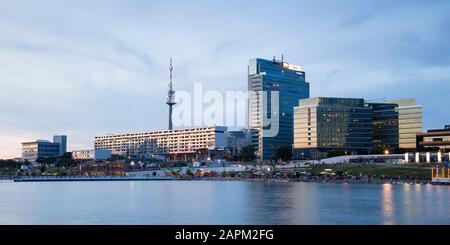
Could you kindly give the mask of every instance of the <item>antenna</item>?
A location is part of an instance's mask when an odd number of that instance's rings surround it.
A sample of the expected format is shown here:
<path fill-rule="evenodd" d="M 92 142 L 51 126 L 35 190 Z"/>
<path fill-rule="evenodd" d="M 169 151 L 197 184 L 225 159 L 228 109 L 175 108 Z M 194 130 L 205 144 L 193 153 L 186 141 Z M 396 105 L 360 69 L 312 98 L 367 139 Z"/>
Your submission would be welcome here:
<path fill-rule="evenodd" d="M 284 61 L 284 55 L 282 53 L 281 58 L 282 64 Z"/>
<path fill-rule="evenodd" d="M 170 78 L 168 94 L 166 102 L 167 105 L 169 105 L 169 124 L 168 126 L 169 130 L 172 130 L 172 106 L 176 104 L 175 99 L 175 91 L 173 91 L 172 77 L 173 69 L 172 56 L 170 59 L 170 63 L 169 68 Z"/>
<path fill-rule="evenodd" d="M 172 72 L 173 70 L 172 57 L 170 59 L 170 65 L 169 67 L 170 75 L 169 90 L 172 91 Z"/>

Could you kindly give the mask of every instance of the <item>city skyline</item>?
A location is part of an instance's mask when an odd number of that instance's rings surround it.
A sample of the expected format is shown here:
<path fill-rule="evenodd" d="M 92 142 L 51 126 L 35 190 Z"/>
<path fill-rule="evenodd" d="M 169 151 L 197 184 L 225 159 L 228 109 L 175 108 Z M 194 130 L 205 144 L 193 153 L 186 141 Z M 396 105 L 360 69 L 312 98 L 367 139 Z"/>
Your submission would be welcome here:
<path fill-rule="evenodd" d="M 2 118 L 0 125 L 0 158 L 20 157 L 20 143 L 38 138 L 47 138 L 55 134 L 69 135 L 68 150 L 92 148 L 93 136 L 102 134 L 166 129 L 167 124 L 166 115 L 155 119 L 152 114 L 167 115 L 167 106 L 164 102 L 168 85 L 167 61 L 172 55 L 176 62 L 174 81 L 177 90 L 192 90 L 193 82 L 202 82 L 206 90 L 247 90 L 247 65 L 250 58 L 272 59 L 273 54 L 280 58 L 283 53 L 286 61 L 303 67 L 311 87 L 311 96 L 360 97 L 370 99 L 415 97 L 423 107 L 424 129 L 442 128 L 450 114 L 446 107 L 446 96 L 450 91 L 447 85 L 450 78 L 450 52 L 444 48 L 450 40 L 448 29 L 450 18 L 445 14 L 450 5 L 449 1 L 408 2 L 353 1 L 339 2 L 325 1 L 316 4 L 301 1 L 267 2 L 262 6 L 255 1 L 227 3 L 196 2 L 195 4 L 178 1 L 169 3 L 140 1 L 100 1 L 93 3 L 82 1 L 71 2 L 43 1 L 39 3 L 0 1 L 0 25 L 3 31 L 0 42 L 0 111 Z"/>

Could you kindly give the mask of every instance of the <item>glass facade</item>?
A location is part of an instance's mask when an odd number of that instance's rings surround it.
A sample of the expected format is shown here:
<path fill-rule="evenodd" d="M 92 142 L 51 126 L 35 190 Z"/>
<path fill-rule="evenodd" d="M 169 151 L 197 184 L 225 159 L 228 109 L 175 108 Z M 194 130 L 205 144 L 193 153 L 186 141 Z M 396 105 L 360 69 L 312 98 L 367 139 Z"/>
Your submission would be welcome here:
<path fill-rule="evenodd" d="M 319 152 L 324 152 L 330 150 L 347 150 L 353 152 L 367 153 L 373 148 L 372 141 L 373 136 L 372 123 L 372 116 L 371 109 L 365 106 L 363 99 L 341 98 L 328 98 L 320 97 L 318 98 L 300 100 L 299 106 L 294 109 L 294 148 L 299 149 L 308 149 Z"/>
<path fill-rule="evenodd" d="M 375 153 L 381 153 L 387 150 L 392 151 L 399 148 L 399 113 L 397 109 L 398 104 L 380 103 L 369 103 L 365 106 L 371 108 L 372 112 L 373 138 L 373 145 Z"/>
<path fill-rule="evenodd" d="M 27 160 L 31 162 L 35 162 L 38 158 L 42 158 L 53 157 L 59 156 L 60 149 L 60 145 L 61 144 L 52 142 L 41 140 L 37 140 L 39 141 L 32 142 L 28 142 L 22 143 L 22 158 L 23 160 Z"/>
<path fill-rule="evenodd" d="M 411 98 L 407 99 L 403 99 L 390 101 L 386 101 L 385 103 L 397 104 L 396 109 L 398 113 L 399 135 L 399 148 L 406 149 L 416 149 L 416 134 L 422 132 L 422 106 L 416 104 L 416 100 Z"/>
<path fill-rule="evenodd" d="M 419 151 L 433 151 L 450 152 L 450 127 L 446 126 L 445 127 L 444 129 L 437 129 L 429 130 L 425 133 L 419 133 L 416 135 L 417 143 L 417 147 Z"/>
<path fill-rule="evenodd" d="M 305 74 L 299 66 L 293 65 L 282 61 L 259 59 L 253 59 L 249 61 L 248 72 L 248 92 L 257 92 L 258 96 L 250 96 L 248 105 L 249 118 L 249 127 L 252 133 L 252 142 L 257 150 L 257 154 L 261 160 L 267 160 L 272 156 L 274 149 L 282 146 L 291 148 L 293 144 L 293 108 L 298 105 L 299 99 L 309 98 L 309 84 L 305 80 Z M 278 92 L 279 104 L 278 108 L 272 108 L 274 95 L 272 92 Z M 276 130 L 277 134 L 267 133 L 270 129 Z M 271 120 L 278 117 L 278 121 Z M 267 96 L 263 95 L 266 91 Z"/>

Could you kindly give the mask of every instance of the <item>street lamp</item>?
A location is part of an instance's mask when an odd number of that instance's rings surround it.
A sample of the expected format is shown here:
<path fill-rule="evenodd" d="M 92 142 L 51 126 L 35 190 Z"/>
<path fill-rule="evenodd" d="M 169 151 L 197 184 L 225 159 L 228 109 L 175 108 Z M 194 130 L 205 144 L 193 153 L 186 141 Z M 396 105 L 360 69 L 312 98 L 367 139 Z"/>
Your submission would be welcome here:
<path fill-rule="evenodd" d="M 387 148 L 384 152 L 385 155 L 388 155 L 389 154 L 389 150 Z"/>

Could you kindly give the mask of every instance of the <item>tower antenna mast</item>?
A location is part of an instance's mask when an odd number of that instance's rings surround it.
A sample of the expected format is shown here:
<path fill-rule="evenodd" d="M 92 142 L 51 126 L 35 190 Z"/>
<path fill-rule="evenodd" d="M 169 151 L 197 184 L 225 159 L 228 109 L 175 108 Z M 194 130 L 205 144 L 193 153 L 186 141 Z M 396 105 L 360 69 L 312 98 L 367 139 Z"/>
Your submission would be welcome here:
<path fill-rule="evenodd" d="M 168 129 L 171 130 L 173 129 L 172 120 L 172 106 L 176 104 L 175 99 L 175 92 L 173 89 L 172 78 L 173 66 L 172 62 L 172 58 L 170 58 L 170 63 L 169 68 L 170 78 L 168 94 L 166 102 L 167 105 L 169 105 L 169 122 Z"/>

